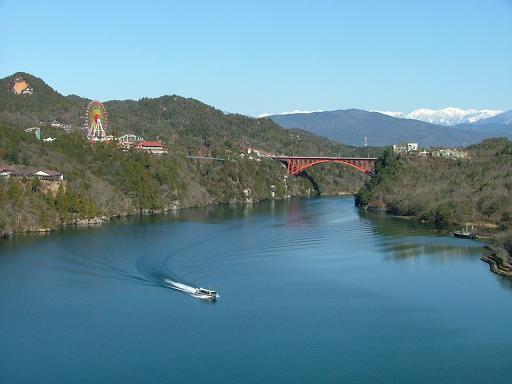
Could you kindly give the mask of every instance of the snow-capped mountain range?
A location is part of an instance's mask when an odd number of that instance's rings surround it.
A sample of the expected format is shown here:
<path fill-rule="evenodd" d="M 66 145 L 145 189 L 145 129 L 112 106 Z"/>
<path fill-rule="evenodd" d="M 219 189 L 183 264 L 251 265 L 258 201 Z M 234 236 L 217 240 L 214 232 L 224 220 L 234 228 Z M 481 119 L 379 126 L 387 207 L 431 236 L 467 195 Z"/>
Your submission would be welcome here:
<path fill-rule="evenodd" d="M 440 125 L 451 126 L 459 124 L 466 124 L 473 123 L 479 120 L 493 117 L 503 113 L 503 111 L 486 109 L 481 110 L 471 109 L 465 110 L 453 107 L 449 107 L 443 109 L 435 110 L 423 108 L 409 113 L 386 111 L 377 111 L 379 112 L 394 117 L 412 119 Z"/>

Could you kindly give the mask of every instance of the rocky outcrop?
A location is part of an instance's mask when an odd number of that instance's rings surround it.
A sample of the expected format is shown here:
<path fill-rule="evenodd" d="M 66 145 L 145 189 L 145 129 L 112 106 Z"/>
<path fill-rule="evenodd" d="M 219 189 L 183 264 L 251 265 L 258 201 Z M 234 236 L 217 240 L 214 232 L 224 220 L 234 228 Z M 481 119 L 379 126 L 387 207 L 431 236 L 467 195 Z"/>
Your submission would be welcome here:
<path fill-rule="evenodd" d="M 93 217 L 95 218 L 87 219 L 80 219 L 76 220 L 73 224 L 78 226 L 87 225 L 97 225 L 102 224 L 109 220 L 107 217 Z"/>
<path fill-rule="evenodd" d="M 490 253 L 482 258 L 481 260 L 489 264 L 490 268 L 492 272 L 497 274 L 508 278 L 512 278 L 512 258 L 510 254 L 504 248 L 499 245 L 492 244 L 485 247 L 490 250 Z"/>

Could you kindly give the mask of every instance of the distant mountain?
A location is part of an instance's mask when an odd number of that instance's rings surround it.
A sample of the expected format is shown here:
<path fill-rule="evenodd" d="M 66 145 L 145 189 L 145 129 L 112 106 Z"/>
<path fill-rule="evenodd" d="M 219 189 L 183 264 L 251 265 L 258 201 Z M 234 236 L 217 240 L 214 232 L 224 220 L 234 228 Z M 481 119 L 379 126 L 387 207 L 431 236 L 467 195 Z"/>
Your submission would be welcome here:
<path fill-rule="evenodd" d="M 510 111 L 504 112 L 493 117 L 488 118 L 477 121 L 475 124 L 501 124 L 512 125 L 512 110 Z"/>
<path fill-rule="evenodd" d="M 350 145 L 362 145 L 366 136 L 370 146 L 382 146 L 405 142 L 417 142 L 422 146 L 464 146 L 479 142 L 485 138 L 501 136 L 512 137 L 512 130 L 510 126 L 502 125 L 477 126 L 469 125 L 461 125 L 450 127 L 432 124 L 416 120 L 392 117 L 381 113 L 354 109 L 342 110 L 269 116 L 272 120 L 286 128 L 300 128 L 331 139 Z"/>
<path fill-rule="evenodd" d="M 458 108 L 450 107 L 445 109 L 434 110 L 422 108 L 409 113 L 383 111 L 382 113 L 393 117 L 413 119 L 439 125 L 452 126 L 460 124 L 464 124 L 473 123 L 480 120 L 494 117 L 504 112 L 500 110 L 491 110 L 487 109 L 481 110 L 471 109 L 465 110 Z"/>

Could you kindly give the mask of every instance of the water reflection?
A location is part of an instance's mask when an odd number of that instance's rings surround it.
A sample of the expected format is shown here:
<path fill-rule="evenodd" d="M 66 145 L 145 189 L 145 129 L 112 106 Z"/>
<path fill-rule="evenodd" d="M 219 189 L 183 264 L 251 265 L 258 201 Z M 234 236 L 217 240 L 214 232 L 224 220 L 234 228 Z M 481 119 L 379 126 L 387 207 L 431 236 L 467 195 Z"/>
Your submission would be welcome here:
<path fill-rule="evenodd" d="M 431 236 L 448 233 L 446 228 L 439 228 L 435 227 L 431 224 L 428 224 L 415 220 L 397 217 L 392 216 L 383 212 L 367 211 L 359 210 L 359 216 L 363 219 L 369 220 L 375 227 L 375 233 L 384 236 L 395 236 L 399 235 L 418 236 Z"/>
<path fill-rule="evenodd" d="M 454 260 L 467 258 L 469 256 L 481 257 L 483 244 L 478 241 L 454 238 L 446 228 L 438 228 L 430 224 L 427 224 L 416 221 L 391 216 L 381 212 L 360 211 L 359 214 L 362 219 L 367 220 L 371 223 L 374 229 L 374 233 L 378 236 L 380 250 L 386 255 L 386 259 L 391 260 L 402 260 L 425 256 L 431 257 L 433 262 L 440 263 L 453 262 Z"/>
<path fill-rule="evenodd" d="M 431 243 L 432 240 L 428 238 L 409 238 L 402 242 L 383 242 L 381 248 L 386 253 L 392 255 L 387 259 L 401 260 L 425 255 L 433 258 L 437 262 L 451 262 L 457 259 L 466 258 L 470 255 L 474 255 L 480 257 L 482 252 L 481 245 L 469 246 L 454 242 L 456 244 L 443 244 L 440 238 L 436 243 Z"/>
<path fill-rule="evenodd" d="M 290 199 L 292 200 L 270 201 L 265 201 L 254 204 L 228 204 L 210 205 L 203 207 L 174 210 L 160 215 L 138 216 L 126 217 L 117 219 L 116 222 L 127 223 L 135 222 L 140 223 L 160 223 L 172 221 L 180 222 L 191 221 L 205 223 L 213 223 L 224 222 L 228 220 L 247 218 L 254 216 L 263 215 L 267 216 L 269 212 L 273 215 L 280 215 L 285 212 L 301 210 L 301 199 Z"/>
<path fill-rule="evenodd" d="M 502 276 L 496 275 L 496 279 L 497 279 L 501 287 L 508 290 L 512 290 L 512 279 L 507 278 Z"/>

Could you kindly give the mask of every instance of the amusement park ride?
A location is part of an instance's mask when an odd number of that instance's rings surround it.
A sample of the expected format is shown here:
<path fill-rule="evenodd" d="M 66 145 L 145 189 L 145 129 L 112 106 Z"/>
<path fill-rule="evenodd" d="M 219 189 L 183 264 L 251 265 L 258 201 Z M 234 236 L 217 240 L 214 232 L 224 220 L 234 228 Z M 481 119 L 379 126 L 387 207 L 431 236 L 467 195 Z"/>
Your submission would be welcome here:
<path fill-rule="evenodd" d="M 86 110 L 85 120 L 85 124 L 87 129 L 87 136 L 88 140 L 93 141 L 108 141 L 110 138 L 105 131 L 108 127 L 108 119 L 107 112 L 104 106 L 101 102 L 97 101 L 91 101 L 88 106 Z"/>

